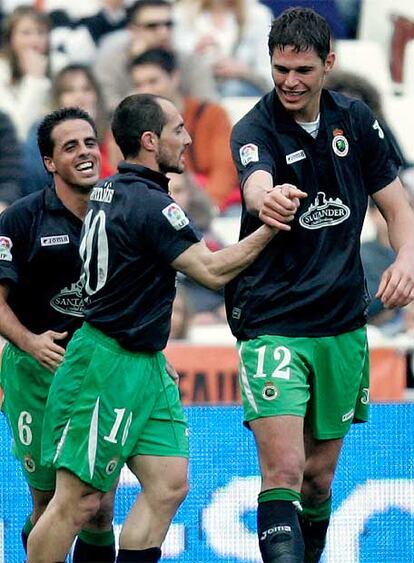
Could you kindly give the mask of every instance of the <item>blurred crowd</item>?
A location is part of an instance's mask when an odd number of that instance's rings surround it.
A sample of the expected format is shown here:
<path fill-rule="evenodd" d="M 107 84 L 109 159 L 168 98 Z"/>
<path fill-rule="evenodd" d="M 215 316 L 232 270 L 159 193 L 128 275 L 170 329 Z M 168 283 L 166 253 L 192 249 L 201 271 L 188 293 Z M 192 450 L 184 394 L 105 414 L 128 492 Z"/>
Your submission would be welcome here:
<path fill-rule="evenodd" d="M 327 18 L 336 39 L 356 38 L 360 8 L 360 0 L 193 0 L 35 0 L 31 1 L 3 0 L 0 4 L 0 15 L 2 27 L 0 65 L 0 211 L 19 198 L 41 188 L 51 180 L 43 166 L 37 146 L 36 135 L 38 122 L 49 110 L 74 105 L 87 110 L 96 121 L 103 160 L 102 178 L 114 173 L 121 156 L 110 131 L 111 112 L 126 95 L 146 92 L 165 96 L 173 100 L 183 115 L 193 143 L 187 155 L 187 173 L 171 177 L 171 193 L 197 224 L 211 248 L 220 248 L 223 244 L 211 226 L 218 217 L 237 217 L 240 210 L 240 195 L 236 172 L 231 159 L 229 140 L 232 123 L 221 100 L 241 97 L 258 98 L 272 88 L 267 42 L 267 35 L 273 17 L 289 6 L 299 4 L 314 8 Z M 190 325 L 225 323 L 223 295 L 203 288 L 183 277 L 179 277 L 172 329 L 172 339 L 186 338 Z M 380 96 L 375 86 L 363 78 L 341 70 L 330 75 L 329 87 L 362 99 L 375 111 L 393 146 L 408 188 L 414 193 L 413 170 L 383 114 Z M 369 210 L 375 236 L 363 245 L 362 252 L 370 291 L 374 293 L 381 273 L 393 258 L 389 244 L 382 234 L 381 217 L 376 209 Z M 384 311 L 374 299 L 369 310 L 369 320 L 388 335 L 414 328 L 413 313 Z"/>

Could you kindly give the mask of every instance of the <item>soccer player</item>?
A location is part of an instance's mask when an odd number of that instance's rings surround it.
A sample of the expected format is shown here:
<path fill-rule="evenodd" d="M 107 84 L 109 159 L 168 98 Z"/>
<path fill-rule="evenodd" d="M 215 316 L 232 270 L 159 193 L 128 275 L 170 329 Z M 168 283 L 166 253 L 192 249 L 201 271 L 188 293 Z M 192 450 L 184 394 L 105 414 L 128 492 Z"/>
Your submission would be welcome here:
<path fill-rule="evenodd" d="M 227 316 L 238 345 L 245 422 L 255 434 L 263 484 L 258 499 L 257 525 L 260 549 L 264 563 L 318 562 L 323 551 L 331 510 L 331 486 L 343 440 L 353 422 L 367 420 L 369 389 L 365 311 L 368 301 L 359 253 L 361 231 L 369 195 L 373 198 L 387 221 L 390 240 L 396 254 L 395 262 L 383 273 L 377 294 L 386 307 L 404 306 L 414 298 L 414 216 L 398 176 L 394 155 L 376 118 L 364 103 L 323 89 L 324 78 L 334 65 L 335 55 L 331 50 L 329 27 L 323 18 L 310 9 L 292 8 L 283 12 L 273 23 L 268 41 L 275 90 L 265 96 L 234 128 L 232 135 L 233 157 L 238 169 L 243 197 L 241 236 L 246 237 L 262 222 L 281 230 L 258 259 L 226 287 Z M 308 197 L 298 197 L 298 189 Z"/>
<path fill-rule="evenodd" d="M 4 389 L 4 408 L 14 439 L 14 451 L 22 466 L 25 478 L 31 490 L 33 509 L 22 531 L 22 539 L 25 549 L 29 533 L 52 497 L 55 486 L 56 471 L 42 464 L 40 454 L 43 416 L 49 390 L 55 371 L 62 361 L 67 343 L 73 333 L 82 323 L 83 305 L 79 281 L 81 266 L 79 251 L 80 234 L 90 191 L 99 178 L 100 156 L 94 123 L 87 113 L 74 107 L 53 112 L 45 117 L 39 127 L 38 140 L 45 167 L 53 175 L 54 185 L 19 200 L 0 215 L 0 334 L 9 340 L 3 352 L 1 371 L 1 383 Z M 112 493 L 108 493 L 97 519 L 87 524 L 76 542 L 74 562 L 113 562 L 115 558 L 114 541 L 112 526 Z"/>
<path fill-rule="evenodd" d="M 276 232 L 265 224 L 236 245 L 214 252 L 209 250 L 185 214 L 168 194 L 168 172 L 182 173 L 184 166 L 184 153 L 191 141 L 177 108 L 167 99 L 145 94 L 130 96 L 123 100 L 115 111 L 112 127 L 115 139 L 125 158 L 118 173 L 93 189 L 81 244 L 85 290 L 87 297 L 85 312 L 86 323 L 75 334 L 53 382 L 46 411 L 43 442 L 45 458 L 57 467 L 57 485 L 54 497 L 29 538 L 28 559 L 30 563 L 49 563 L 63 560 L 72 541 L 82 523 L 95 512 L 103 491 L 110 491 L 125 461 L 141 483 L 142 491 L 127 517 L 121 532 L 118 562 L 157 562 L 161 556 L 161 546 L 175 512 L 186 495 L 188 445 L 187 430 L 177 387 L 166 372 L 163 351 L 169 334 L 176 269 L 211 288 L 218 288 L 230 280 L 253 261 Z"/>

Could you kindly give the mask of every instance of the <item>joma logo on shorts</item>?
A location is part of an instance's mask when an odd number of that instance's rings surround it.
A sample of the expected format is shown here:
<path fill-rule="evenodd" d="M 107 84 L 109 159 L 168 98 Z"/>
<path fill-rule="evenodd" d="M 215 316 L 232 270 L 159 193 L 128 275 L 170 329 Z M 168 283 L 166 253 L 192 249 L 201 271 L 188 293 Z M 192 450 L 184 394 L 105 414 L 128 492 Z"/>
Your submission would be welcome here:
<path fill-rule="evenodd" d="M 267 536 L 275 534 L 286 533 L 291 533 L 292 530 L 290 526 L 286 525 L 282 525 L 280 526 L 276 526 L 268 529 L 263 532 L 260 538 L 261 541 L 265 540 Z"/>
<path fill-rule="evenodd" d="M 346 422 L 352 418 L 354 414 L 354 409 L 351 410 L 343 415 L 342 418 L 342 422 Z"/>

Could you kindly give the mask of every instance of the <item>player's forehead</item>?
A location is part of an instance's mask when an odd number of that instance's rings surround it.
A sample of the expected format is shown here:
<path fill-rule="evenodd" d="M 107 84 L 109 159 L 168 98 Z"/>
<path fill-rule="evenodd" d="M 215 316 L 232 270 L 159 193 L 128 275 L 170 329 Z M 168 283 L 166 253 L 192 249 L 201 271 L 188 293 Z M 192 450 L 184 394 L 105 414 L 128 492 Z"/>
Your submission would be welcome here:
<path fill-rule="evenodd" d="M 276 46 L 272 55 L 272 64 L 275 65 L 293 69 L 299 67 L 320 65 L 322 61 L 321 60 L 314 47 L 310 47 L 306 49 L 298 50 L 294 45 L 287 45 L 285 46 Z"/>
<path fill-rule="evenodd" d="M 166 125 L 170 128 L 175 128 L 183 123 L 183 119 L 181 115 L 178 111 L 176 107 L 173 103 L 166 99 L 158 99 L 166 119 Z"/>
<path fill-rule="evenodd" d="M 96 136 L 92 126 L 89 122 L 83 119 L 68 119 L 70 120 L 65 120 L 59 123 L 54 127 L 51 135 L 54 142 L 55 146 L 59 147 L 64 145 L 71 140 L 82 140 L 86 138 L 95 138 Z"/>

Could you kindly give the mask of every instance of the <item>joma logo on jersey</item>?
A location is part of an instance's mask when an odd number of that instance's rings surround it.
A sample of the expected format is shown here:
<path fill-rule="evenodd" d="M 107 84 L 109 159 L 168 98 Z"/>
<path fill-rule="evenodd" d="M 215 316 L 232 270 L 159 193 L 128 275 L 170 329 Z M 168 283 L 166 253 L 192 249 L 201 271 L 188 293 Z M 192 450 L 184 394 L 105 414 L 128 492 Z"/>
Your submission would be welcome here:
<path fill-rule="evenodd" d="M 109 187 L 113 184 L 105 184 L 101 187 L 95 187 L 92 191 L 90 196 L 90 200 L 105 203 L 111 203 L 114 195 L 114 190 Z"/>
<path fill-rule="evenodd" d="M 69 236 L 67 235 L 57 235 L 53 236 L 41 237 L 41 245 L 42 247 L 58 245 L 67 244 L 69 243 Z"/>
<path fill-rule="evenodd" d="M 306 212 L 302 214 L 299 220 L 300 225 L 305 228 L 311 230 L 334 226 L 343 222 L 350 216 L 350 209 L 338 198 L 334 199 L 332 198 L 326 199 L 326 196 L 324 192 L 318 192 L 317 196 L 313 204 L 311 204 Z"/>

